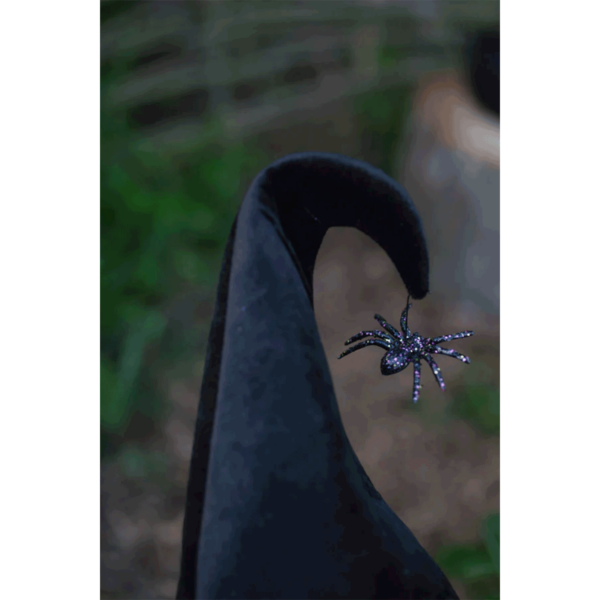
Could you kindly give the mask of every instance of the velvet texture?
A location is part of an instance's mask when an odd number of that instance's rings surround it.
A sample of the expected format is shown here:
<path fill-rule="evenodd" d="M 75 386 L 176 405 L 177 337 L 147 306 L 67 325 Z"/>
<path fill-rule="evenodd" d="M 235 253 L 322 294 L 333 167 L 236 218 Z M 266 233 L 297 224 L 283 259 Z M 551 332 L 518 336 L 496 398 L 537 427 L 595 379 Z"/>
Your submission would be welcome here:
<path fill-rule="evenodd" d="M 329 226 L 354 226 L 370 236 L 389 254 L 413 298 L 423 298 L 428 290 L 428 257 L 419 217 L 405 190 L 382 172 L 362 162 L 336 155 L 304 152 L 278 160 L 258 175 L 243 201 L 227 242 L 210 336 L 190 470 L 183 535 L 182 564 L 177 598 L 458 598 L 443 573 L 374 488 L 351 447 L 343 427 L 312 305 L 312 278 L 317 251 Z"/>

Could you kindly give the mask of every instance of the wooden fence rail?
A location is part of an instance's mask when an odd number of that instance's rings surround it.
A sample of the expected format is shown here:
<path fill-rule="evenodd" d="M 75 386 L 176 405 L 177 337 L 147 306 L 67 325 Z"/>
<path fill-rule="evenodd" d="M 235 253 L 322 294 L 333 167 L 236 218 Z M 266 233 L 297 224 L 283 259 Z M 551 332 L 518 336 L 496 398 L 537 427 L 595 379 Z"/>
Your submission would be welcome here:
<path fill-rule="evenodd" d="M 222 122 L 227 135 L 243 136 L 267 130 L 281 123 L 281 119 L 295 119 L 341 97 L 412 82 L 424 72 L 455 65 L 460 56 L 465 30 L 498 24 L 498 6 L 496 2 L 372 1 L 234 2 L 170 2 L 162 0 L 133 4 L 131 9 L 105 23 L 102 29 L 102 62 L 127 60 L 132 66 L 125 76 L 112 83 L 104 99 L 106 108 L 126 111 L 143 147 L 159 147 L 164 151 L 189 151 L 205 140 L 208 121 L 218 119 Z"/>

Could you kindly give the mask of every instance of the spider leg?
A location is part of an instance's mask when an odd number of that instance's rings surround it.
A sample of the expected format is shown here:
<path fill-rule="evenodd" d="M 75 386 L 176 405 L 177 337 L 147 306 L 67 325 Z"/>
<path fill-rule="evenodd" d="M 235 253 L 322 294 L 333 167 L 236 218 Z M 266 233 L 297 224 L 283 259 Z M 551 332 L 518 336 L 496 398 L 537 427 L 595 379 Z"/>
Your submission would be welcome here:
<path fill-rule="evenodd" d="M 401 340 L 404 340 L 404 336 L 398 331 L 382 317 L 375 313 L 374 317 L 380 324 L 384 329 L 395 337 Z"/>
<path fill-rule="evenodd" d="M 412 304 L 407 304 L 407 305 L 403 312 L 402 313 L 400 321 L 401 328 L 404 334 L 407 338 L 410 337 L 411 333 L 409 328 L 408 327 L 408 310 L 411 308 Z"/>
<path fill-rule="evenodd" d="M 419 398 L 419 393 L 421 386 L 420 382 L 421 374 L 421 364 L 419 360 L 414 360 L 414 373 L 413 396 L 413 403 L 417 402 Z"/>
<path fill-rule="evenodd" d="M 438 383 L 441 389 L 444 390 L 445 388 L 445 384 L 441 375 L 441 370 L 429 354 L 424 354 L 423 357 L 429 364 Z"/>
<path fill-rule="evenodd" d="M 393 344 L 393 340 L 390 335 L 381 331 L 376 330 L 372 331 L 364 331 L 357 334 L 348 339 L 344 344 L 347 345 L 359 340 L 363 339 L 366 337 L 373 336 L 381 339 L 389 343 L 391 349 L 391 344 Z"/>
<path fill-rule="evenodd" d="M 385 349 L 388 350 L 390 349 L 389 344 L 381 340 L 377 339 L 368 339 L 357 344 L 349 348 L 340 354 L 339 359 L 359 349 L 372 345 L 376 345 Z"/>
<path fill-rule="evenodd" d="M 442 342 L 451 341 L 451 340 L 465 338 L 474 335 L 474 331 L 464 331 L 459 333 L 440 336 L 430 340 L 433 344 L 437 344 Z"/>
<path fill-rule="evenodd" d="M 470 358 L 454 350 L 450 349 L 443 348 L 439 346 L 433 346 L 429 351 L 436 354 L 442 354 L 448 356 L 453 357 L 460 360 L 465 363 L 470 364 Z"/>

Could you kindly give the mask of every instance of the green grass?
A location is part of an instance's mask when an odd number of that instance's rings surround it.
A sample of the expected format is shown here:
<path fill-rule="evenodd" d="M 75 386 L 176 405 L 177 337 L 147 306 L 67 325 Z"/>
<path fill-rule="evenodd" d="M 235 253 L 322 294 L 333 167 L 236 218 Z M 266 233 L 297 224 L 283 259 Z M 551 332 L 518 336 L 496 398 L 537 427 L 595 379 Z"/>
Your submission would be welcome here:
<path fill-rule="evenodd" d="M 449 407 L 449 411 L 452 416 L 467 421 L 483 434 L 490 436 L 498 436 L 500 432 L 500 394 L 493 372 L 489 366 L 473 364 L 470 370 L 465 376 L 464 383 L 455 395 Z"/>

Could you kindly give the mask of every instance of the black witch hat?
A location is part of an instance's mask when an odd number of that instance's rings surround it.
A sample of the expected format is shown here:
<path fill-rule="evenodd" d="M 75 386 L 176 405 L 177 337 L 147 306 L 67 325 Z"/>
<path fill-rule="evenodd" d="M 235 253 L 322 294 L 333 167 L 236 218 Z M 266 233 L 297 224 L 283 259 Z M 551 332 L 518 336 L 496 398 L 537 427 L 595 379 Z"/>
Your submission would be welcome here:
<path fill-rule="evenodd" d="M 412 297 L 420 300 L 428 291 L 428 256 L 419 216 L 405 190 L 382 172 L 362 162 L 341 156 L 321 153 L 301 153 L 278 160 L 258 175 L 241 205 L 226 246 L 210 336 L 189 475 L 178 598 L 458 598 L 444 574 L 375 489 L 356 456 L 345 433 L 314 314 L 312 279 L 317 253 L 328 227 L 354 226 L 372 238 L 388 253 Z"/>

